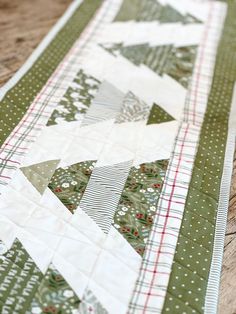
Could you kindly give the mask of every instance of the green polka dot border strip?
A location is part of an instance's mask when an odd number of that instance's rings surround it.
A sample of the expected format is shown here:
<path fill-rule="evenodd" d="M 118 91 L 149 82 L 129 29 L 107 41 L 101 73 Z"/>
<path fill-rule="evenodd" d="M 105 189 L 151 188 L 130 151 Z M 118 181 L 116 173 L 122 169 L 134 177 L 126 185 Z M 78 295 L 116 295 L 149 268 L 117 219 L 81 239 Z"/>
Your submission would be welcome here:
<path fill-rule="evenodd" d="M 84 34 L 84 28 L 89 22 L 93 32 L 97 21 L 92 26 L 90 19 L 92 18 L 102 1 L 97 0 L 93 1 L 87 1 L 75 1 L 71 7 L 52 32 L 50 40 L 45 40 L 35 53 L 37 57 L 35 61 L 34 53 L 25 66 L 26 70 L 21 71 L 11 80 L 16 84 L 12 87 L 10 83 L 1 89 L 0 100 L 1 110 L 0 114 L 1 120 L 1 137 L 0 141 L 1 145 L 0 156 L 1 161 L 0 170 L 0 185 L 1 189 L 8 184 L 15 169 L 19 166 L 20 162 L 28 148 L 37 136 L 49 118 L 58 101 L 63 95 L 67 88 L 66 84 L 70 82 L 74 73 L 67 73 L 67 80 L 61 85 L 61 76 L 65 77 L 63 69 L 72 67 L 74 59 L 74 54 L 81 50 L 88 37 L 92 34 Z"/>
<path fill-rule="evenodd" d="M 0 313 L 19 314 L 123 314 L 160 313 L 187 314 L 194 313 L 217 314 L 219 287 L 236 130 L 236 114 L 235 1 L 184 0 L 75 0 L 22 68 L 0 91 L 0 263 Z"/>

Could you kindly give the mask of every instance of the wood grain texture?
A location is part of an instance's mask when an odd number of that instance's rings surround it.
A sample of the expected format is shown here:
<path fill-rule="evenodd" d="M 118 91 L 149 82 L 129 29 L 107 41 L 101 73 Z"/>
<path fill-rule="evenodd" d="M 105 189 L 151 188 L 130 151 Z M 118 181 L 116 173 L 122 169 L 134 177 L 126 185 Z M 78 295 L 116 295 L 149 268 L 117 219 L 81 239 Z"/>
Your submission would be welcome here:
<path fill-rule="evenodd" d="M 50 29 L 56 22 L 66 9 L 71 2 L 71 0 L 0 0 L 0 86 L 12 77 L 13 74 L 17 71 L 30 55 Z"/>
<path fill-rule="evenodd" d="M 15 72 L 19 69 L 50 29 L 56 22 L 70 4 L 71 0 L 0 0 L 0 86 L 12 77 Z M 223 269 L 222 274 L 220 294 L 219 314 L 236 314 L 236 156 L 235 154 L 234 167 L 228 221 L 225 243 Z"/>

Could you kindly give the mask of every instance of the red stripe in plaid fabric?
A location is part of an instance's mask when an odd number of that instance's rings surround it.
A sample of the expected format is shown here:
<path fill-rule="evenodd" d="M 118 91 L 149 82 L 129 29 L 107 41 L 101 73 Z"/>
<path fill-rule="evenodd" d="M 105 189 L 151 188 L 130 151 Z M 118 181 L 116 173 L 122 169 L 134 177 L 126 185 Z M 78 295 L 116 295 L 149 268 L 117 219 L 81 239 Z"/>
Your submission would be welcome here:
<path fill-rule="evenodd" d="M 150 300 L 155 297 L 155 301 L 159 299 L 163 300 L 165 296 L 165 290 L 164 292 L 165 283 L 169 277 L 175 246 L 177 239 L 182 216 L 182 208 L 185 204 L 178 199 L 186 197 L 188 189 L 187 190 L 186 178 L 191 177 L 191 166 L 193 162 L 193 157 L 189 156 L 189 152 L 190 148 L 186 147 L 189 141 L 196 141 L 200 130 L 199 127 L 183 123 L 179 130 L 174 149 L 175 153 L 171 159 L 171 164 L 167 171 L 168 184 L 164 184 L 159 203 L 157 213 L 155 218 L 154 225 L 147 243 L 147 247 L 140 272 L 140 275 L 137 283 L 132 302 L 130 306 L 130 313 L 153 311 L 149 305 Z M 158 290 L 154 290 L 153 287 L 157 276 L 162 278 L 164 284 L 158 285 Z M 162 249 L 167 246 L 169 255 Z M 159 312 L 158 307 L 154 312 Z M 162 292 L 162 296 L 156 296 Z"/>
<path fill-rule="evenodd" d="M 171 200 L 174 196 L 175 186 L 177 179 L 178 174 L 180 170 L 180 164 L 183 153 L 184 148 L 189 128 L 188 124 L 184 131 L 184 136 L 183 141 L 181 145 L 180 154 L 178 158 L 178 164 L 176 169 L 174 178 L 174 182 L 172 186 L 170 196 L 170 200 L 168 203 L 168 207 L 166 212 L 164 224 L 160 242 L 159 247 L 158 251 L 157 249 L 157 254 L 154 265 L 155 270 L 153 272 L 158 275 L 158 264 L 161 252 L 162 245 L 164 241 L 164 238 L 167 226 L 168 220 L 171 216 L 170 214 L 171 204 Z M 155 278 L 153 275 L 147 296 L 144 306 L 144 312 L 146 308 L 147 308 L 150 296 L 151 296 L 152 289 L 154 282 Z M 159 216 L 160 218 L 160 213 Z"/>
<path fill-rule="evenodd" d="M 160 313 L 162 309 L 166 293 L 174 255 L 184 210 L 189 185 L 191 178 L 193 165 L 196 154 L 198 141 L 206 107 L 213 75 L 217 46 L 222 28 L 225 14 L 225 7 L 222 3 L 207 2 L 209 13 L 202 41 L 199 49 L 192 81 L 189 90 L 184 111 L 184 121 L 181 125 L 176 140 L 159 201 L 153 227 L 146 245 L 146 249 L 139 275 L 129 308 L 129 313 Z M 168 254 L 162 249 L 168 247 Z M 173 212 L 176 218 L 173 218 Z"/>
<path fill-rule="evenodd" d="M 200 50 L 199 64 L 198 65 L 197 70 L 195 73 L 196 77 L 196 81 L 195 92 L 192 88 L 192 94 L 194 99 L 193 98 L 192 123 L 195 124 L 196 122 L 196 109 L 198 102 L 198 92 L 200 88 L 199 87 L 200 82 L 200 78 L 202 79 L 203 77 L 201 71 L 201 67 L 203 66 L 203 62 L 205 58 L 206 49 L 205 48 Z M 210 28 L 212 18 L 213 10 L 213 2 L 211 2 L 210 5 L 209 13 L 208 22 L 206 25 L 207 29 L 204 33 L 203 39 L 203 43 L 207 43 L 206 42 L 208 38 L 208 33 L 209 26 Z M 210 76 L 208 75 L 204 75 L 204 77 L 209 79 Z M 189 118 L 188 121 L 190 122 Z M 193 86 L 191 86 L 192 87 L 193 89 Z"/>
<path fill-rule="evenodd" d="M 112 20 L 120 5 L 120 0 L 116 1 L 106 0 L 97 12 L 95 16 L 89 24 L 66 56 L 59 65 L 44 87 L 35 99 L 23 118 L 4 143 L 0 150 L 0 158 L 2 161 L 0 164 L 0 193 L 4 186 L 6 186 L 11 178 L 13 173 L 21 163 L 31 144 L 35 141 L 43 126 L 45 126 L 53 110 L 64 94 L 77 73 L 81 65 L 81 61 L 80 59 L 86 52 L 99 34 L 106 23 L 110 22 Z"/>

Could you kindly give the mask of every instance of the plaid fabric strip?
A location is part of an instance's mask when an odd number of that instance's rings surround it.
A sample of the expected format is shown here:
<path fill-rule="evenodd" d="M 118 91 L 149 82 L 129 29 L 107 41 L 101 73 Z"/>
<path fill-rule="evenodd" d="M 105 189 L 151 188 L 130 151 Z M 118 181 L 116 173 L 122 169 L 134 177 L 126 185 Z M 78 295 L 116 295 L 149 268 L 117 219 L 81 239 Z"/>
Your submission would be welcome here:
<path fill-rule="evenodd" d="M 184 119 L 180 126 L 177 136 L 159 201 L 153 227 L 146 245 L 146 249 L 139 275 L 129 307 L 128 313 L 160 313 L 163 307 L 172 266 L 174 255 L 185 206 L 189 185 L 190 182 L 202 124 L 212 81 L 217 47 L 222 29 L 224 19 L 226 10 L 224 4 L 217 2 L 207 2 L 208 10 L 208 16 L 201 44 L 199 48 L 192 81 L 189 89 L 184 112 Z"/>
<path fill-rule="evenodd" d="M 104 25 L 112 21 L 121 3 L 121 0 L 105 0 L 97 12 L 95 17 L 94 17 L 57 68 L 44 87 L 37 96 L 20 122 L 3 144 L 0 150 L 0 193 L 9 182 L 14 172 L 20 165 L 31 144 L 35 141 L 41 130 L 46 124 L 52 112 L 65 93 L 67 89 L 79 70 L 83 59 L 83 55 L 86 55 L 92 44 L 94 44 L 101 33 L 103 29 Z"/>

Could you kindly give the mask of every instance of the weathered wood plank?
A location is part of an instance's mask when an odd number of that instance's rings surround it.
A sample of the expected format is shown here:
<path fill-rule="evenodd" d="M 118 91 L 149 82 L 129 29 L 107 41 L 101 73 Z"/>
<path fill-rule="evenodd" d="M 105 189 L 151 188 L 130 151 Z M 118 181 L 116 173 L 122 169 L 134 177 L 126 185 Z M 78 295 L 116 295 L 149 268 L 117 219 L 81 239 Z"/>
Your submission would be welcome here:
<path fill-rule="evenodd" d="M 28 0 L 0 0 L 0 86 L 4 84 L 22 65 L 54 24 L 63 13 L 71 2 L 71 0 L 34 0 L 36 1 Z"/>

